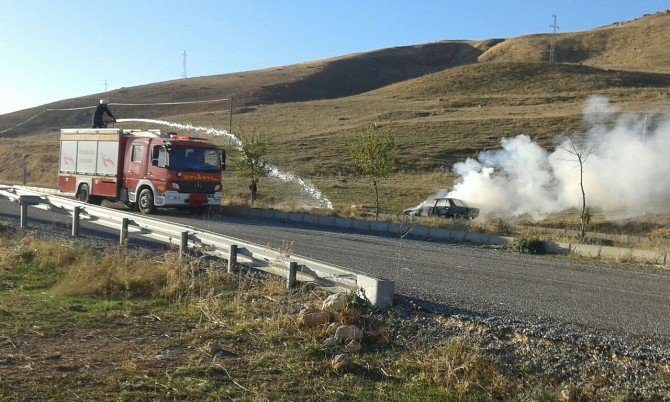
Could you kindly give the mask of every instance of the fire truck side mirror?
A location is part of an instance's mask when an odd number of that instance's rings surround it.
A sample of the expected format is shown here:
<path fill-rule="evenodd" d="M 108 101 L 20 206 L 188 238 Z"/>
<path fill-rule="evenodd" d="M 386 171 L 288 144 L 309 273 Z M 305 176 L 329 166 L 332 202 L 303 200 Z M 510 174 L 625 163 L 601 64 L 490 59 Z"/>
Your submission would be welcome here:
<path fill-rule="evenodd" d="M 221 170 L 224 171 L 226 170 L 226 151 L 223 149 L 221 149 L 220 158 L 221 156 Z"/>

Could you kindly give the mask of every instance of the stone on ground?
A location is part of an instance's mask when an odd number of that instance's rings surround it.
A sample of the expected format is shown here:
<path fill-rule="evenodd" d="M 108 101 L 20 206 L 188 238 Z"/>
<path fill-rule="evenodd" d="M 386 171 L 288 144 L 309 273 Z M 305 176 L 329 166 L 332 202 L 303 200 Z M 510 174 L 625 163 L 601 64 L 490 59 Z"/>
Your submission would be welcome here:
<path fill-rule="evenodd" d="M 336 329 L 335 337 L 339 339 L 353 340 L 360 341 L 362 338 L 362 330 L 356 326 L 350 325 L 343 325 Z"/>
<path fill-rule="evenodd" d="M 347 303 L 345 295 L 341 293 L 337 293 L 329 296 L 325 299 L 322 306 L 322 310 L 327 312 L 336 313 L 341 311 L 345 308 Z"/>

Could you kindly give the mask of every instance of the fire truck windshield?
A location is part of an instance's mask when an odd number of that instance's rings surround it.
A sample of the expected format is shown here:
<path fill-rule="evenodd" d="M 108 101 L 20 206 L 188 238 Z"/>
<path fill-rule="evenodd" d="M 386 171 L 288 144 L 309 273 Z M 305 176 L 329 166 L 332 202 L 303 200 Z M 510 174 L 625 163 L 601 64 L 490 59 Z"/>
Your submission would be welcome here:
<path fill-rule="evenodd" d="M 219 149 L 192 147 L 174 147 L 170 150 L 169 157 L 169 168 L 173 170 L 196 172 L 217 172 L 221 170 L 221 157 Z"/>

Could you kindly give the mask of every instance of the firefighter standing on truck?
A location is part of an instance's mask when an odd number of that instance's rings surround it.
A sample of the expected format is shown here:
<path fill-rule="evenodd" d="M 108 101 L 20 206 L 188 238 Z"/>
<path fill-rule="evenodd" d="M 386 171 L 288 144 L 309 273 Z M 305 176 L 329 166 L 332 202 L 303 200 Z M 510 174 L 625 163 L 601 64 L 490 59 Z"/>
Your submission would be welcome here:
<path fill-rule="evenodd" d="M 112 120 L 110 120 L 116 122 L 115 118 L 108 107 L 108 100 L 104 98 L 100 100 L 99 104 L 96 109 L 93 116 L 93 123 L 92 128 L 106 128 L 106 123 L 103 118 L 105 114 L 109 116 Z"/>

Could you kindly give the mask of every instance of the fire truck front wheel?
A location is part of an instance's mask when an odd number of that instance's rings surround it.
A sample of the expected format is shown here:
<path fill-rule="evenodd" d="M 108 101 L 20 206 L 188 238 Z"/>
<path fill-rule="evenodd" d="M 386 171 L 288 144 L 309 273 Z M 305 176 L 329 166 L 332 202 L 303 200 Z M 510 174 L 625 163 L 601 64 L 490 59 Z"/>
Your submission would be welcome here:
<path fill-rule="evenodd" d="M 141 190 L 137 204 L 139 209 L 141 213 L 146 214 L 153 214 L 156 208 L 154 202 L 154 198 L 152 190 L 148 188 L 144 188 L 146 189 Z"/>

